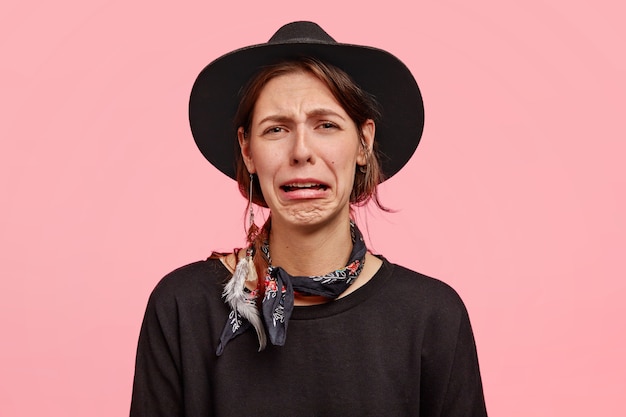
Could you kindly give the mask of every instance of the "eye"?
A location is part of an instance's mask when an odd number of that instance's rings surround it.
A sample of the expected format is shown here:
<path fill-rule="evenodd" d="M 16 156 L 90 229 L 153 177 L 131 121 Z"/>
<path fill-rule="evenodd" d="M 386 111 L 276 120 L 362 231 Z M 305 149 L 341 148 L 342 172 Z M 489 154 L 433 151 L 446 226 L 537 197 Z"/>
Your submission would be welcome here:
<path fill-rule="evenodd" d="M 275 134 L 283 132 L 285 130 L 283 127 L 277 126 L 272 126 L 264 131 L 264 134 Z"/>
<path fill-rule="evenodd" d="M 329 129 L 338 128 L 338 125 L 332 122 L 325 121 L 320 124 L 319 127 L 323 129 Z"/>

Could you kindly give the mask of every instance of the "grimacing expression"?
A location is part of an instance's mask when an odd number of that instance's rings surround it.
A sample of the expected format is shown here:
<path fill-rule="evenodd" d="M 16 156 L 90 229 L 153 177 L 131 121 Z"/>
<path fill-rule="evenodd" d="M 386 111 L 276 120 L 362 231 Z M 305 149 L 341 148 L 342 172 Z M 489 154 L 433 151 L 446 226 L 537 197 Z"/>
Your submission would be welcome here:
<path fill-rule="evenodd" d="M 371 151 L 375 130 L 374 121 L 368 120 L 361 128 L 361 138 L 354 122 L 334 97 L 324 82 L 308 72 L 298 71 L 272 78 L 263 88 L 256 102 L 248 135 L 244 135 L 242 126 L 238 131 L 238 137 L 244 162 L 249 172 L 257 175 L 266 202 L 272 213 L 273 222 L 297 225 L 313 225 L 339 219 L 345 220 L 349 214 L 350 197 L 357 165 L 366 165 L 366 152 Z"/>

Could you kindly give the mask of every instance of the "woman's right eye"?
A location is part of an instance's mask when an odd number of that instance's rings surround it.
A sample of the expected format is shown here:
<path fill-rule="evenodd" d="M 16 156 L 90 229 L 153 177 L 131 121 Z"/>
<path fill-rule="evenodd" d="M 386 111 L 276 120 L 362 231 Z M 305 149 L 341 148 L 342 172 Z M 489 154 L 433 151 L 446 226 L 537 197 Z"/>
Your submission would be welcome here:
<path fill-rule="evenodd" d="M 264 133 L 269 134 L 276 133 L 280 133 L 284 131 L 284 130 L 282 127 L 278 126 L 274 126 L 267 129 L 266 129 Z"/>

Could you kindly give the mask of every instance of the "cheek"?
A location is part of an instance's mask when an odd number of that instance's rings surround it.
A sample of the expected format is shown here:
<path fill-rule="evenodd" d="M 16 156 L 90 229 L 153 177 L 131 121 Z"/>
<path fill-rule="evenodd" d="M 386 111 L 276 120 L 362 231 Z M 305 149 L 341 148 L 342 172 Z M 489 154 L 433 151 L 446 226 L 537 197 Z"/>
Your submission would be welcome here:
<path fill-rule="evenodd" d="M 275 159 L 269 154 L 267 150 L 262 147 L 253 145 L 250 149 L 250 156 L 258 172 L 259 171 L 268 171 L 268 165 L 271 165 L 271 161 Z"/>
<path fill-rule="evenodd" d="M 276 167 L 272 163 L 273 159 L 267 156 L 255 158 L 256 175 L 263 193 L 266 197 L 271 194 L 273 180 L 276 171 Z"/>
<path fill-rule="evenodd" d="M 257 174 L 262 182 L 266 182 L 269 183 L 275 175 L 278 169 L 278 168 L 274 162 L 276 159 L 270 156 L 265 156 L 257 159 L 255 165 L 257 170 Z"/>

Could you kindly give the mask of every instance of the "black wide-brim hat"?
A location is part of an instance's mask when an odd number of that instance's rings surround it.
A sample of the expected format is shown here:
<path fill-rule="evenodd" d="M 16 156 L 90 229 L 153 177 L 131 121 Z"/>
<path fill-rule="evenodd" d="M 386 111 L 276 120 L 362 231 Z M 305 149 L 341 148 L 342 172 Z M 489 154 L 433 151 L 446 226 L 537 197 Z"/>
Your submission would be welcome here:
<path fill-rule="evenodd" d="M 234 179 L 237 130 L 233 120 L 239 104 L 241 91 L 246 84 L 261 68 L 290 58 L 313 57 L 342 69 L 364 90 L 374 97 L 381 107 L 382 116 L 376 127 L 375 139 L 379 151 L 384 178 L 388 179 L 395 174 L 409 161 L 420 141 L 424 123 L 424 111 L 422 98 L 417 84 L 409 69 L 397 58 L 386 51 L 372 47 L 338 43 L 319 26 L 312 22 L 301 21 L 290 23 L 280 28 L 267 43 L 245 47 L 221 56 L 204 68 L 197 78 L 192 89 L 189 107 L 189 116 L 192 133 L 198 147 L 207 160 L 222 172 Z"/>

